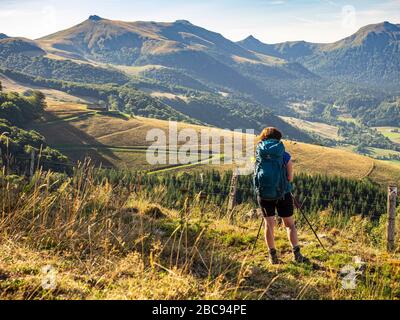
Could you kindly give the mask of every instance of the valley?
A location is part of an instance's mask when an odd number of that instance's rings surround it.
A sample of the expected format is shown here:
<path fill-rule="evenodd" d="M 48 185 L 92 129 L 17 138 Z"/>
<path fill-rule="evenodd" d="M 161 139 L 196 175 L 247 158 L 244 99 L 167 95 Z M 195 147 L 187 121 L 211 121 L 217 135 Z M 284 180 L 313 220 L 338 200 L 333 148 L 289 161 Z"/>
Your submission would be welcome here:
<path fill-rule="evenodd" d="M 162 130 L 168 135 L 170 123 L 167 121 L 127 115 L 112 112 L 108 113 L 87 111 L 85 102 L 77 103 L 78 97 L 70 97 L 72 101 L 48 100 L 45 116 L 31 124 L 30 128 L 35 130 L 45 137 L 46 142 L 66 155 L 73 161 L 82 161 L 87 157 L 91 157 L 94 162 L 105 167 L 133 170 L 155 170 L 166 167 L 162 165 L 154 167 L 146 162 L 146 151 L 152 142 L 146 141 L 146 135 L 149 130 L 156 128 Z M 377 182 L 382 183 L 389 180 L 400 181 L 400 169 L 394 164 L 355 154 L 355 152 L 319 146 L 289 140 L 285 142 L 288 151 L 292 154 L 297 172 L 312 174 L 325 174 L 333 176 L 340 176 L 357 179 L 368 177 Z M 194 153 L 192 161 L 194 171 L 201 166 L 202 170 L 210 169 L 225 170 L 234 169 L 234 165 L 212 165 L 211 160 L 199 162 L 200 156 Z M 209 129 L 211 128 L 190 124 L 178 123 L 178 130 L 190 128 L 200 133 L 201 129 Z M 233 135 L 230 131 L 216 129 L 222 137 Z M 182 170 L 188 170 L 188 165 L 182 165 Z M 54 91 L 51 95 L 56 96 L 61 93 Z M 174 170 L 179 170 L 180 165 L 176 165 Z"/>

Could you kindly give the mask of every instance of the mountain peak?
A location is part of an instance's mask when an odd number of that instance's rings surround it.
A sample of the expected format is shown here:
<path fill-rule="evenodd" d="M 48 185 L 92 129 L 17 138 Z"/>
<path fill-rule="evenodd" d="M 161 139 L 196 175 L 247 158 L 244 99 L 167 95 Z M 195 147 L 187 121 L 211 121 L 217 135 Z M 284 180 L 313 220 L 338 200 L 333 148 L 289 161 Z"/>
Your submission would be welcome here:
<path fill-rule="evenodd" d="M 371 24 L 363 27 L 355 34 L 360 33 L 379 32 L 399 32 L 400 30 L 400 29 L 399 25 L 393 24 L 387 21 L 386 21 L 379 23 L 375 24 Z"/>
<path fill-rule="evenodd" d="M 249 41 L 254 42 L 260 42 L 260 40 L 259 40 L 252 35 L 250 35 L 243 40 L 241 41 L 251 42 Z"/>
<path fill-rule="evenodd" d="M 239 44 L 250 45 L 263 45 L 264 43 L 259 40 L 252 35 L 249 35 L 248 37 L 238 42 Z"/>
<path fill-rule="evenodd" d="M 104 19 L 102 18 L 97 15 L 90 15 L 88 20 L 98 22 L 96 21 L 100 21 Z"/>
<path fill-rule="evenodd" d="M 177 24 L 192 25 L 192 23 L 190 21 L 186 20 L 179 19 L 181 20 L 176 20 L 175 23 Z"/>
<path fill-rule="evenodd" d="M 400 31 L 399 25 L 393 24 L 387 21 L 384 21 L 383 23 L 383 27 L 388 31 Z"/>
<path fill-rule="evenodd" d="M 1 33 L 0 34 L 0 40 L 3 39 L 9 38 L 9 36 L 5 35 L 7 34 Z"/>

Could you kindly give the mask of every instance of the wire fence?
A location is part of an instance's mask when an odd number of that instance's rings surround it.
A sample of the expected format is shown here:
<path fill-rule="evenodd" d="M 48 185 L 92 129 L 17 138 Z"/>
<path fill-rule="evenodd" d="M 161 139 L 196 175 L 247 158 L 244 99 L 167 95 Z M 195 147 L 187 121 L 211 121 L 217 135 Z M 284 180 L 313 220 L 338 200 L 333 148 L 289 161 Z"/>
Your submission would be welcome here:
<path fill-rule="evenodd" d="M 386 192 L 382 190 L 373 195 L 369 194 L 358 196 L 353 192 L 345 191 L 340 191 L 336 189 L 322 189 L 314 188 L 311 190 L 305 190 L 295 185 L 293 193 L 296 198 L 305 210 L 322 210 L 327 208 L 331 208 L 335 211 L 344 211 L 348 213 L 352 212 L 375 217 L 380 215 L 386 211 L 387 199 Z M 185 181 L 177 185 L 174 192 L 179 194 L 176 198 L 189 197 L 194 198 L 200 194 L 201 198 L 218 203 L 224 206 L 231 195 L 230 182 L 229 178 L 222 181 L 209 181 L 205 183 L 201 181 L 191 181 L 191 185 L 187 185 Z M 57 171 L 72 172 L 81 166 L 85 161 L 76 163 L 56 161 L 40 154 L 32 157 L 19 155 L 13 156 L 11 161 L 18 162 L 19 168 L 18 173 L 28 175 L 31 170 L 43 167 L 49 170 L 55 169 Z M 237 204 L 246 203 L 257 204 L 250 178 L 242 182 L 240 178 L 236 189 L 235 198 Z M 133 190 L 150 189 L 156 187 L 163 183 L 156 183 L 147 177 L 145 180 L 146 172 L 136 172 L 125 182 L 136 185 L 141 184 L 138 188 L 133 188 Z M 100 165 L 96 169 L 101 170 L 115 170 L 112 167 Z M 218 201 L 214 198 L 218 197 Z"/>

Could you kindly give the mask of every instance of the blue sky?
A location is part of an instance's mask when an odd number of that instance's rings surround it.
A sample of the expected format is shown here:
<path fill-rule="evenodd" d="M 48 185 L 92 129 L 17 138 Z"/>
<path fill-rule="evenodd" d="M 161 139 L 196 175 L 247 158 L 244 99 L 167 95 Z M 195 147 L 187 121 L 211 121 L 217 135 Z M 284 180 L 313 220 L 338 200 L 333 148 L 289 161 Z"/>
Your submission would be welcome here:
<path fill-rule="evenodd" d="M 141 20 L 162 21 L 174 21 L 180 19 L 186 19 L 195 24 L 220 33 L 232 40 L 240 40 L 251 34 L 265 42 L 272 43 L 290 40 L 304 40 L 316 42 L 331 42 L 350 35 L 366 24 L 388 21 L 395 23 L 400 23 L 400 0 L 356 0 L 350 1 L 316 0 L 160 0 L 135 1 L 121 0 L 66 0 L 62 1 L 48 0 L 0 0 L 0 33 L 5 33 L 12 36 L 22 36 L 30 38 L 37 38 L 74 25 L 86 19 L 92 14 L 97 14 L 105 18 L 129 21 Z"/>

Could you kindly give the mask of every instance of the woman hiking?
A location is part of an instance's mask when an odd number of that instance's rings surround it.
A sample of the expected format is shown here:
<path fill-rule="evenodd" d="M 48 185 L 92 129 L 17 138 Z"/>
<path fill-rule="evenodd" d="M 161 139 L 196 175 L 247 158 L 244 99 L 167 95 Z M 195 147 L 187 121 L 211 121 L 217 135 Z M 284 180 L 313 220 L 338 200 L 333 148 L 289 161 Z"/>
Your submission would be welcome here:
<path fill-rule="evenodd" d="M 276 212 L 282 218 L 287 231 L 288 237 L 293 249 L 294 259 L 297 262 L 306 262 L 306 258 L 301 254 L 293 215 L 294 211 L 293 199 L 291 193 L 293 177 L 293 165 L 290 154 L 285 151 L 285 147 L 281 140 L 283 135 L 279 130 L 273 127 L 268 127 L 263 130 L 259 137 L 256 152 L 256 160 L 254 178 L 254 184 L 258 202 L 264 216 L 265 234 L 265 240 L 269 250 L 269 259 L 272 264 L 278 264 L 279 262 L 275 245 L 274 236 L 275 216 Z"/>

